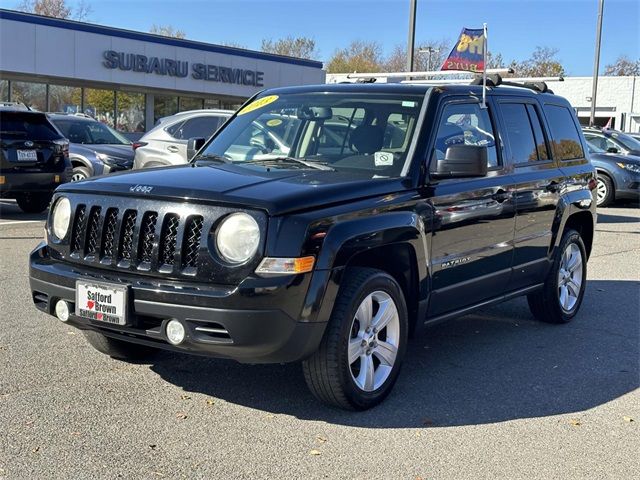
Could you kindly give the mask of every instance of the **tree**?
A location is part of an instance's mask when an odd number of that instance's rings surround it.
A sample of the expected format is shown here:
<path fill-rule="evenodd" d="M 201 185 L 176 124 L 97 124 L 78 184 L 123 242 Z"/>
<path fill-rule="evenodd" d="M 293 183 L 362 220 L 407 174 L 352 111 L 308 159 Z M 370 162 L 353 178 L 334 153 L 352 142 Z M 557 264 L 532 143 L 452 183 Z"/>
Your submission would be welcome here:
<path fill-rule="evenodd" d="M 413 71 L 426 71 L 439 70 L 443 63 L 451 48 L 450 42 L 446 40 L 438 41 L 431 40 L 419 43 L 414 50 L 414 64 Z M 406 71 L 407 65 L 407 49 L 405 45 L 397 45 L 388 57 L 384 60 L 383 65 L 384 70 L 390 72 Z"/>
<path fill-rule="evenodd" d="M 261 43 L 261 50 L 264 52 L 287 56 L 310 59 L 316 59 L 319 55 L 316 47 L 316 43 L 314 39 L 306 37 L 296 37 L 289 36 L 277 40 L 267 39 L 263 39 Z"/>
<path fill-rule="evenodd" d="M 376 41 L 369 41 L 355 40 L 346 48 L 336 50 L 327 65 L 327 73 L 351 73 L 355 71 L 360 72 L 376 72 L 381 71 L 383 66 L 382 47 Z"/>
<path fill-rule="evenodd" d="M 604 75 L 609 76 L 640 76 L 640 59 L 635 60 L 631 60 L 628 56 L 624 55 L 620 55 L 614 63 L 606 65 Z"/>
<path fill-rule="evenodd" d="M 516 77 L 554 77 L 566 75 L 564 68 L 556 57 L 558 50 L 554 48 L 537 46 L 529 59 L 520 62 L 512 61 L 510 67 L 514 68 Z"/>
<path fill-rule="evenodd" d="M 249 48 L 245 45 L 238 42 L 232 41 L 225 41 L 218 44 L 220 45 L 233 48 L 242 49 L 247 49 Z"/>
<path fill-rule="evenodd" d="M 65 19 L 72 19 L 80 21 L 87 21 L 91 12 L 91 7 L 83 0 L 80 1 L 75 8 L 69 6 L 65 0 L 22 0 L 17 6 L 17 10 L 29 13 L 46 16 Z"/>
<path fill-rule="evenodd" d="M 186 37 L 186 33 L 184 31 L 177 29 L 169 25 L 159 25 L 153 24 L 150 29 L 149 32 L 153 34 L 174 38 L 183 39 Z"/>

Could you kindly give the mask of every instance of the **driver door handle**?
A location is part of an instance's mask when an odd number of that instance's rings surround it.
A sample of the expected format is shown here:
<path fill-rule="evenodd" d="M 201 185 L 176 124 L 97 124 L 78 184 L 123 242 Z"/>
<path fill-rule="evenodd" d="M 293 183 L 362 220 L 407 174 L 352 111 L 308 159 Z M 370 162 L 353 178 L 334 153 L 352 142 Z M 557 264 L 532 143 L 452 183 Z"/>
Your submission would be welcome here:
<path fill-rule="evenodd" d="M 171 145 L 167 147 L 167 149 L 169 152 L 176 153 L 179 151 L 178 147 L 174 146 L 175 145 Z"/>

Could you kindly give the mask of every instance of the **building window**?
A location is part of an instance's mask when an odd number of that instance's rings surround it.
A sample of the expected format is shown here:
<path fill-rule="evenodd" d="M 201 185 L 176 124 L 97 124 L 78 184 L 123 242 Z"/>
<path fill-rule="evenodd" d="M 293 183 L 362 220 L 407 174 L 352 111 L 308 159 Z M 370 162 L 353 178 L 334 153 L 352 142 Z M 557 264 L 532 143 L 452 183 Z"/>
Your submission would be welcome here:
<path fill-rule="evenodd" d="M 82 96 L 81 88 L 61 85 L 49 85 L 49 104 L 48 111 L 52 112 L 73 113 L 81 112 Z"/>
<path fill-rule="evenodd" d="M 201 98 L 184 97 L 180 97 L 179 102 L 179 111 L 183 111 L 203 109 L 203 99 Z"/>
<path fill-rule="evenodd" d="M 128 133 L 133 132 L 145 132 L 145 95 L 140 93 L 118 92 L 117 94 L 117 119 L 115 128 L 119 131 Z"/>
<path fill-rule="evenodd" d="M 221 107 L 221 103 L 220 99 L 216 99 L 208 98 L 204 100 L 204 108 L 207 109 L 220 109 Z"/>
<path fill-rule="evenodd" d="M 33 109 L 41 111 L 46 111 L 46 85 L 41 83 L 22 82 L 12 81 L 11 84 L 11 98 L 13 102 L 21 102 Z"/>
<path fill-rule="evenodd" d="M 115 92 L 110 90 L 94 89 L 85 88 L 84 93 L 83 112 L 95 119 L 114 128 Z"/>
<path fill-rule="evenodd" d="M 178 97 L 158 95 L 154 95 L 154 125 L 160 118 L 168 116 L 173 115 L 178 112 Z"/>
<path fill-rule="evenodd" d="M 4 80 L 0 79 L 0 101 L 8 101 L 9 99 L 9 85 L 8 80 Z"/>

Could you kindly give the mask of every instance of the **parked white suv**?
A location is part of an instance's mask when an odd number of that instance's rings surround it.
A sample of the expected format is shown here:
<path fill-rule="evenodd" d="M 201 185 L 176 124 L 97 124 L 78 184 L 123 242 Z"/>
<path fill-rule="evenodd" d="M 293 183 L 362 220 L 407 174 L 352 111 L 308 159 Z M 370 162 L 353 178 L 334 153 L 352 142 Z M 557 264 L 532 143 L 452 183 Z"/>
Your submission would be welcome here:
<path fill-rule="evenodd" d="M 144 135 L 139 141 L 134 143 L 135 155 L 133 169 L 138 169 L 183 164 L 188 161 L 187 152 L 187 145 L 189 138 L 197 137 L 208 138 L 232 115 L 234 111 L 224 110 L 206 109 L 181 112 L 172 116 L 161 119 L 156 126 Z"/>

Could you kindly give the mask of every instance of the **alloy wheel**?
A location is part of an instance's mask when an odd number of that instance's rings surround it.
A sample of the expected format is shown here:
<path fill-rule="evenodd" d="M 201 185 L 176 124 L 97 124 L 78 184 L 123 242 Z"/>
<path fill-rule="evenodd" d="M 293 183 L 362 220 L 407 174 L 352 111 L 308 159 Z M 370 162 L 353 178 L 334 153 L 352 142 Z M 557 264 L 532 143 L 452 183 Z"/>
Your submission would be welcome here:
<path fill-rule="evenodd" d="M 571 312 L 579 300 L 580 296 L 583 278 L 583 262 L 581 250 L 575 243 L 570 243 L 563 253 L 558 274 L 558 298 L 562 309 L 566 312 Z"/>
<path fill-rule="evenodd" d="M 382 386 L 391 373 L 397 357 L 400 337 L 400 321 L 397 307 L 390 295 L 382 291 L 374 291 L 365 298 L 358 308 L 352 322 L 348 350 L 348 358 L 349 368 L 352 378 L 359 389 L 368 392 L 374 391 Z"/>
<path fill-rule="evenodd" d="M 597 204 L 600 205 L 607 198 L 608 192 L 608 188 L 606 184 L 603 180 L 599 179 L 597 181 Z"/>

